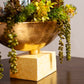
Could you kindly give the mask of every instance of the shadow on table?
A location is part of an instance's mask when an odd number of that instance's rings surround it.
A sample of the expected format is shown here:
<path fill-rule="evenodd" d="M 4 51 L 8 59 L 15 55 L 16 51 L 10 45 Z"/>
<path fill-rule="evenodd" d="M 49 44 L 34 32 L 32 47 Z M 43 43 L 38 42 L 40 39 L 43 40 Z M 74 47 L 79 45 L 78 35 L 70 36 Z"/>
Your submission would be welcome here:
<path fill-rule="evenodd" d="M 24 80 L 16 79 L 11 78 L 11 80 L 10 78 L 11 84 L 57 84 L 57 72 L 55 72 L 50 75 L 37 82 L 33 81 Z"/>

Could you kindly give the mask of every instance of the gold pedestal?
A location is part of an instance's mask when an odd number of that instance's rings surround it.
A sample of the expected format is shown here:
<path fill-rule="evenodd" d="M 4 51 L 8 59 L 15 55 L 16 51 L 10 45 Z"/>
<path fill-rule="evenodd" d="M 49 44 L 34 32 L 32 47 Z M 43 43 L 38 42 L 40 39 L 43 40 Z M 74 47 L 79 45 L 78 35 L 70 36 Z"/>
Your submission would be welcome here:
<path fill-rule="evenodd" d="M 18 58 L 17 63 L 18 72 L 16 74 L 12 74 L 10 71 L 10 76 L 11 78 L 15 78 L 29 80 L 38 81 L 52 73 L 56 71 L 56 56 L 55 52 L 49 51 L 41 51 L 40 54 L 34 55 L 21 55 L 16 58 Z"/>

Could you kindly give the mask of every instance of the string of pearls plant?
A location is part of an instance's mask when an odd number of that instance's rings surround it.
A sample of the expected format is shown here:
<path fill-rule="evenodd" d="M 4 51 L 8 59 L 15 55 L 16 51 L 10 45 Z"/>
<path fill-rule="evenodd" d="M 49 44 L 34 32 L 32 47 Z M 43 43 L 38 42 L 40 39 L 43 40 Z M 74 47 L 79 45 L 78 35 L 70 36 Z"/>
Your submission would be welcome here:
<path fill-rule="evenodd" d="M 19 13 L 21 10 L 21 6 L 19 2 L 20 1 L 15 0 L 12 0 L 8 1 L 8 3 L 5 8 L 5 13 L 6 11 L 5 17 L 6 15 L 5 19 L 6 17 L 7 29 L 6 28 L 4 34 L 8 41 L 8 47 L 12 49 L 11 50 L 8 54 L 8 57 L 10 57 L 9 61 L 10 65 L 10 69 L 13 74 L 15 74 L 17 71 L 17 67 L 16 60 L 17 62 L 16 54 L 17 56 L 16 51 L 14 48 L 17 44 L 18 46 L 18 42 L 16 38 L 17 36 L 14 32 L 13 27 L 15 23 L 15 18 L 14 20 L 15 15 Z"/>
<path fill-rule="evenodd" d="M 3 76 L 4 67 L 3 69 L 3 64 L 1 64 L 1 51 L 0 54 L 0 80 L 4 75 Z"/>
<path fill-rule="evenodd" d="M 28 3 L 25 7 L 23 4 L 25 3 L 20 4 L 19 1 L 20 0 L 9 0 L 6 5 L 4 9 L 3 14 L 0 10 L 1 15 L 0 13 L 0 22 L 5 22 L 7 25 L 7 27 L 4 31 L 4 36 L 7 41 L 8 47 L 12 49 L 11 50 L 8 54 L 8 57 L 10 57 L 9 61 L 10 65 L 11 72 L 15 74 L 17 71 L 18 73 L 16 61 L 17 61 L 16 55 L 16 50 L 13 48 L 18 45 L 18 42 L 16 38 L 17 36 L 14 31 L 13 28 L 14 25 L 18 22 L 39 22 L 52 21 L 56 21 L 59 29 L 58 28 L 59 33 L 58 35 L 60 39 L 59 41 L 59 45 L 58 49 L 59 51 L 59 55 L 60 63 L 64 62 L 63 61 L 64 54 L 63 53 L 63 49 L 65 45 L 66 49 L 66 60 L 70 60 L 71 58 L 71 52 L 70 35 L 71 33 L 70 20 L 76 13 L 76 7 L 72 5 L 64 5 L 64 1 L 62 0 L 57 0 L 54 2 L 53 2 L 50 0 L 33 0 L 29 5 Z M 4 77 L 3 76 L 2 73 L 3 71 L 2 64 L 0 64 L 0 78 Z M 63 41 L 64 39 L 66 40 L 66 44 L 64 45 Z"/>

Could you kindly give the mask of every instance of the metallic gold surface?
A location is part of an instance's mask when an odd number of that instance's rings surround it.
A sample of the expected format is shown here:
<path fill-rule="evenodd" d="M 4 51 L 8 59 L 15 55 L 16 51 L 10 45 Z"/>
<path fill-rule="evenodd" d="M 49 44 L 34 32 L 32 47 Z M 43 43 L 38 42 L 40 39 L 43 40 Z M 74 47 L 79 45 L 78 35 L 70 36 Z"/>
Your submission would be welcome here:
<path fill-rule="evenodd" d="M 13 28 L 16 34 L 17 34 L 17 39 L 16 37 L 17 41 L 18 39 L 19 45 L 14 48 L 17 50 L 26 51 L 37 50 L 45 46 L 49 43 L 56 37 L 58 33 L 58 29 L 57 25 L 55 21 L 49 21 L 47 22 L 26 22 L 15 24 L 15 26 Z M 5 23 L 1 23 L 0 26 L 0 43 L 1 43 L 6 46 L 7 46 L 7 41 L 8 40 L 4 39 L 4 28 L 6 28 L 6 24 Z"/>
<path fill-rule="evenodd" d="M 10 77 L 13 78 L 22 79 L 27 80 L 38 81 L 49 75 L 54 72 L 57 71 L 56 62 L 56 53 L 53 51 L 41 51 L 40 54 L 36 55 L 32 55 L 24 54 L 21 55 L 21 54 L 17 56 L 17 61 L 16 61 L 18 72 L 15 74 L 13 74 L 10 70 Z"/>

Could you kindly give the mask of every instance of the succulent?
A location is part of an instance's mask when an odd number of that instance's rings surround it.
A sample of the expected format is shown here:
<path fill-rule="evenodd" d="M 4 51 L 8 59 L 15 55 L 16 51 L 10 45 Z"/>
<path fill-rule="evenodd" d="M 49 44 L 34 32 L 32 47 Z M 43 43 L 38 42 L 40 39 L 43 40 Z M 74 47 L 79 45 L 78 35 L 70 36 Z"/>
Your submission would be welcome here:
<path fill-rule="evenodd" d="M 40 2 L 37 1 L 34 3 L 36 7 L 36 14 L 34 14 L 34 21 L 43 21 L 43 22 L 47 20 L 49 20 L 48 13 L 49 11 L 50 13 L 50 9 L 54 7 L 52 6 L 56 3 L 51 3 L 51 1 L 45 1 L 47 2 L 43 1 L 38 1 Z"/>

